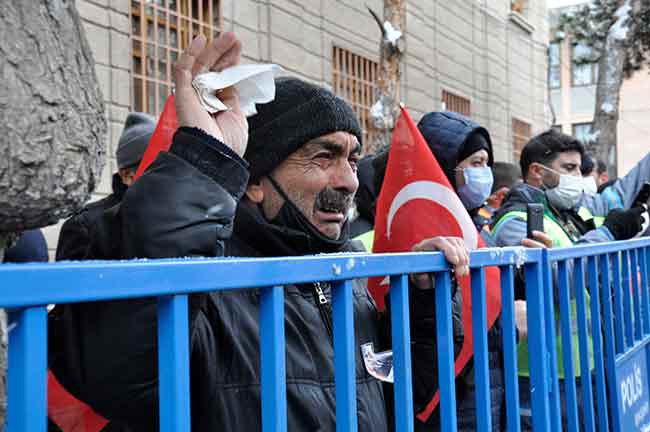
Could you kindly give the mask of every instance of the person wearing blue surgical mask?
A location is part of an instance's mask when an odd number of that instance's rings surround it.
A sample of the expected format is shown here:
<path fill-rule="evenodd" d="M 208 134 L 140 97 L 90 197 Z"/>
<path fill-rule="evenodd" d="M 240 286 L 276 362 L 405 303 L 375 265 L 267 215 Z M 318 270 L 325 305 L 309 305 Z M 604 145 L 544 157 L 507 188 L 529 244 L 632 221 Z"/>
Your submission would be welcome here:
<path fill-rule="evenodd" d="M 478 212 L 492 192 L 493 181 L 493 153 L 491 139 L 487 130 L 472 120 L 454 112 L 431 112 L 422 117 L 418 124 L 418 128 L 435 158 L 466 209 L 473 218 L 475 224 L 487 246 L 495 246 L 494 239 L 486 229 L 486 224 L 478 218 Z M 504 430 L 506 422 L 505 413 L 505 392 L 500 324 L 496 322 L 488 332 L 488 360 L 490 372 L 490 391 L 492 430 Z M 473 378 L 474 370 L 470 362 L 456 379 L 456 393 L 457 397 L 456 414 L 458 431 L 474 431 L 476 427 L 476 390 Z M 452 311 L 455 347 L 461 347 L 464 335 L 461 317 L 462 299 L 455 289 L 452 295 Z M 388 158 L 388 149 L 383 149 L 376 154 L 373 162 L 375 190 L 379 193 L 383 184 Z M 519 340 L 526 339 L 527 333 L 525 302 L 517 301 L 514 306 Z M 440 431 L 439 410 L 435 410 L 431 416 L 416 427 L 417 432 Z M 422 390 L 415 384 L 414 395 Z M 437 360 L 432 356 L 432 363 Z"/>
<path fill-rule="evenodd" d="M 489 133 L 486 129 L 470 119 L 454 112 L 432 112 L 425 115 L 417 125 L 437 161 L 466 209 L 472 218 L 477 229 L 488 246 L 497 246 L 489 233 L 490 216 L 480 211 L 485 205 L 492 192 L 494 181 L 492 168 L 494 161 L 492 143 Z"/>
<path fill-rule="evenodd" d="M 483 239 L 488 246 L 495 245 L 494 240 L 484 228 L 487 224 L 486 220 L 478 215 L 478 210 L 483 207 L 492 190 L 494 180 L 492 171 L 493 153 L 491 138 L 487 130 L 472 120 L 454 112 L 431 112 L 421 118 L 418 127 L 438 163 L 466 209 L 472 217 Z M 505 396 L 504 390 L 502 348 L 499 324 L 495 324 L 488 332 L 488 358 L 490 373 L 490 391 L 492 430 L 504 430 L 505 422 L 504 410 Z M 474 370 L 469 366 L 458 376 L 456 383 L 458 431 L 475 430 L 476 398 L 473 379 Z M 424 430 L 438 430 L 434 420 Z M 520 327 L 520 337 L 524 337 L 525 328 Z M 518 323 L 523 324 L 523 320 L 518 318 Z M 524 316 L 519 312 L 518 317 Z"/>
<path fill-rule="evenodd" d="M 457 191 L 458 195 L 466 209 L 473 210 L 483 206 L 490 194 L 494 181 L 492 170 L 488 165 L 488 154 L 486 150 L 481 149 L 468 157 L 460 163 L 455 170 L 455 178 Z"/>

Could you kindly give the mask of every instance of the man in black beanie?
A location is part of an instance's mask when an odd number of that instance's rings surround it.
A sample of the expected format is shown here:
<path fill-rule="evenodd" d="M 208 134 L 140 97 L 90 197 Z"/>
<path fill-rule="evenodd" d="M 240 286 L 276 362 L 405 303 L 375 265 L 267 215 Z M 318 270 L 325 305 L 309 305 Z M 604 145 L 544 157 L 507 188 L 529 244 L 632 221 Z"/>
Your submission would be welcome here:
<path fill-rule="evenodd" d="M 204 256 L 232 256 L 267 257 L 349 251 L 347 216 L 357 186 L 356 165 L 361 149 L 361 130 L 351 107 L 329 91 L 294 78 L 278 79 L 274 102 L 258 106 L 258 114 L 246 121 L 233 88 L 220 91 L 219 98 L 231 109 L 212 116 L 202 108 L 190 83 L 203 66 L 216 71 L 237 63 L 241 47 L 234 35 L 227 33 L 206 46 L 205 38 L 199 35 L 182 55 L 175 69 L 176 107 L 179 125 L 169 152 L 161 153 L 141 178 L 128 190 L 112 223 L 123 238 L 118 258 Z M 52 368 L 59 379 L 73 394 L 104 415 L 138 431 L 158 431 L 156 301 L 142 298 L 138 301 L 74 305 L 77 326 L 50 319 L 50 331 L 72 335 L 49 357 L 56 359 Z M 261 430 L 259 340 L 259 292 L 252 289 L 203 293 L 190 297 L 191 391 L 192 431 L 252 431 Z M 288 431 L 334 431 L 336 418 L 330 284 L 318 282 L 284 286 L 285 306 L 287 414 Z M 390 430 L 383 384 L 367 372 L 359 349 L 355 350 L 358 430 L 380 432 Z M 354 284 L 355 346 L 371 342 L 378 348 L 385 346 L 386 319 L 379 315 L 362 279 Z M 429 315 L 434 309 L 434 290 L 422 291 L 412 289 L 412 332 L 433 331 Z M 468 272 L 468 256 L 462 240 L 454 238 L 428 239 L 428 250 L 441 249 L 459 274 Z M 435 374 L 433 363 L 413 372 L 414 381 L 425 382 Z M 432 396 L 415 394 L 416 410 Z M 77 374 L 69 363 L 80 364 L 84 374 Z M 417 341 L 413 341 L 414 358 L 418 357 Z"/>
<path fill-rule="evenodd" d="M 285 235 L 283 241 L 270 243 L 273 249 L 266 251 L 271 255 L 299 255 L 340 251 L 349 240 L 347 217 L 358 185 L 356 171 L 361 151 L 361 129 L 354 113 L 347 103 L 327 90 L 295 78 L 276 79 L 276 96 L 273 102 L 258 107 L 258 113 L 250 118 L 248 147 L 244 158 L 250 163 L 250 179 L 245 202 L 240 205 L 235 222 L 235 236 L 240 226 L 247 242 L 255 239 L 247 236 L 253 218 L 263 217 L 269 223 L 263 231 L 281 229 Z"/>

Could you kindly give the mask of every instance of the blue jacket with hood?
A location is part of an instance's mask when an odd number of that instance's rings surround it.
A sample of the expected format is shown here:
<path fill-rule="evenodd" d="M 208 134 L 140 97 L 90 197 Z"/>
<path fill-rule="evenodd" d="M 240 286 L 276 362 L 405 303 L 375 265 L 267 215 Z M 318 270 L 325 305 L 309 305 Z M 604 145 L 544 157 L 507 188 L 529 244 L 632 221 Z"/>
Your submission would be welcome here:
<path fill-rule="evenodd" d="M 489 166 L 493 165 L 493 155 L 491 139 L 487 130 L 468 118 L 453 112 L 432 112 L 425 115 L 418 124 L 419 129 L 451 184 L 455 188 L 455 179 L 454 170 L 463 159 L 460 159 L 466 140 L 473 134 L 477 133 L 483 135 L 488 144 Z M 505 396 L 505 388 L 503 376 L 503 363 L 499 319 L 488 334 L 492 428 L 494 430 L 504 430 L 505 418 L 504 412 Z M 457 415 L 459 431 L 472 431 L 476 429 L 476 398 L 474 382 L 474 369 L 471 361 L 456 383 L 457 391 Z M 487 231 L 481 230 L 481 235 L 487 246 L 495 246 L 494 240 Z"/>

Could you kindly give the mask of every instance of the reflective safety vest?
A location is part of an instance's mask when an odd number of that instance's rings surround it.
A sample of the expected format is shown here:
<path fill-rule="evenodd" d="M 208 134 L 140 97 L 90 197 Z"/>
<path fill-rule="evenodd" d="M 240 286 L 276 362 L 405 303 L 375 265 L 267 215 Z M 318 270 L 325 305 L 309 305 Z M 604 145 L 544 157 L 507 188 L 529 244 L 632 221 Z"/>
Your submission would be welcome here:
<path fill-rule="evenodd" d="M 354 238 L 353 240 L 361 241 L 363 244 L 367 252 L 372 252 L 372 250 L 374 242 L 374 230 L 371 230 Z"/>
<path fill-rule="evenodd" d="M 603 225 L 605 218 L 604 216 L 593 216 L 593 215 L 590 210 L 585 207 L 581 207 L 578 212 L 578 215 L 585 221 L 589 221 L 587 220 L 593 219 L 594 223 L 596 227 L 597 228 Z"/>
<path fill-rule="evenodd" d="M 543 221 L 544 221 L 544 231 L 552 240 L 553 247 L 569 247 L 573 245 L 573 241 L 551 213 L 545 210 Z M 570 310 L 572 341 L 572 348 L 574 371 L 574 376 L 579 377 L 581 373 L 580 368 L 579 341 L 577 331 L 577 323 L 576 300 L 571 298 L 570 305 Z M 563 379 L 564 375 L 563 352 L 562 348 L 559 307 L 556 303 L 555 309 L 556 347 L 558 366 L 558 374 L 559 378 Z M 519 376 L 530 377 L 529 366 L 528 339 L 519 343 L 517 348 L 518 360 L 518 372 Z M 517 218 L 527 220 L 527 213 L 519 210 L 505 213 L 494 227 L 493 231 L 496 235 L 505 222 Z M 591 334 L 589 334 L 589 355 L 590 371 L 594 366 L 593 346 L 591 338 Z M 586 290 L 585 295 L 587 321 L 591 322 L 590 307 L 590 295 Z M 579 211 L 580 218 L 593 218 L 597 226 L 599 222 L 594 218 L 589 210 L 581 207 L 582 215 Z M 602 225 L 602 217 L 599 224 Z"/>

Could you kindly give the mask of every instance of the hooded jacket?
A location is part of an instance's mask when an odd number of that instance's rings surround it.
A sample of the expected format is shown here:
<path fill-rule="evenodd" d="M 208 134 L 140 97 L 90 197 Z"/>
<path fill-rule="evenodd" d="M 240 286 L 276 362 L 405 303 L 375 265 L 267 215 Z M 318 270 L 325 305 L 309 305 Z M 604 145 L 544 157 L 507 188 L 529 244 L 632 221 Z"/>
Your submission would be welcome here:
<path fill-rule="evenodd" d="M 487 130 L 471 120 L 459 114 L 452 112 L 432 112 L 424 116 L 418 124 L 418 128 L 422 134 L 443 171 L 451 184 L 455 188 L 455 169 L 462 160 L 461 155 L 465 143 L 469 136 L 476 133 L 483 135 L 488 145 L 488 166 L 493 165 L 493 154 L 491 140 Z M 490 373 L 490 393 L 492 413 L 492 425 L 494 430 L 502 430 L 505 419 L 503 412 L 505 392 L 505 385 L 503 377 L 503 364 L 500 325 L 497 320 L 488 334 L 489 363 Z M 476 391 L 473 378 L 474 371 L 472 360 L 456 382 L 457 392 L 457 408 L 458 430 L 475 430 L 476 402 Z M 486 231 L 482 230 L 483 223 L 477 223 L 476 212 L 470 212 L 481 235 L 488 247 L 495 246 L 493 238 Z"/>
<path fill-rule="evenodd" d="M 425 115 L 418 123 L 418 127 L 430 148 L 451 184 L 455 187 L 454 170 L 461 161 L 460 155 L 467 140 L 472 134 L 481 134 L 485 139 L 488 145 L 488 166 L 493 166 L 493 152 L 491 140 L 488 131 L 477 123 L 462 115 L 454 112 L 444 111 L 446 112 L 432 112 Z"/>
<path fill-rule="evenodd" d="M 99 256 L 115 258 L 205 256 L 272 256 L 275 249 L 269 246 L 282 240 L 284 231 L 269 224 L 254 206 L 238 202 L 244 193 L 248 178 L 247 164 L 223 144 L 197 130 L 182 128 L 176 133 L 170 153 L 161 153 L 145 174 L 128 190 L 120 206 L 109 209 L 95 226 L 92 249 Z M 50 318 L 50 366 L 61 383 L 73 394 L 108 419 L 114 419 L 136 431 L 158 431 L 156 299 L 131 300 L 61 306 Z M 253 431 L 261 429 L 259 342 L 259 289 L 190 295 L 190 374 L 192 431 Z M 288 429 L 298 431 L 335 431 L 335 395 L 332 342 L 327 323 L 312 284 L 285 286 L 286 377 L 287 385 Z M 437 386 L 437 375 L 430 356 L 429 331 L 433 331 L 431 316 L 435 308 L 433 292 L 411 290 L 413 374 L 415 411 L 421 409 Z M 383 385 L 367 373 L 359 349 L 356 359 L 357 412 L 360 431 L 387 431 L 390 416 Z M 378 314 L 363 280 L 355 280 L 354 285 L 355 344 L 373 342 L 377 348 L 386 346 L 387 320 Z M 331 299 L 329 284 L 321 284 L 326 298 Z M 112 245 L 117 239 L 120 243 L 119 251 Z"/>

